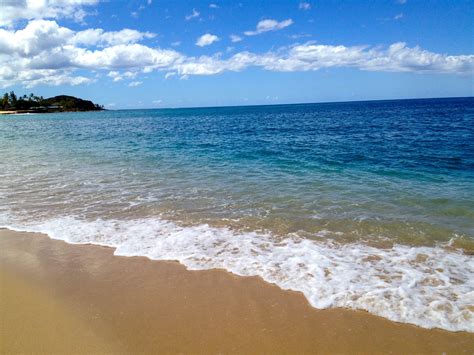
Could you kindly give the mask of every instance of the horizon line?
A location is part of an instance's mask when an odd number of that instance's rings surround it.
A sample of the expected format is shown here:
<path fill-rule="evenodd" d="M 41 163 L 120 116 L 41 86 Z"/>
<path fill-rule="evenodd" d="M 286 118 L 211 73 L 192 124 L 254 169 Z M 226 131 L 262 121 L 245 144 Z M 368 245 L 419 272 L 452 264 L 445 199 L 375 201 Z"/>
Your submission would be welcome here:
<path fill-rule="evenodd" d="M 106 111 L 140 110 L 156 110 L 163 109 L 161 110 L 172 109 L 195 109 L 218 108 L 248 107 L 271 106 L 301 105 L 324 104 L 345 103 L 368 102 L 398 101 L 421 100 L 449 99 L 465 99 L 474 98 L 474 95 L 470 96 L 456 96 L 434 97 L 401 98 L 385 99 L 375 99 L 357 100 L 327 101 L 307 102 L 285 103 L 261 104 L 224 105 L 210 106 L 198 106 L 166 107 L 154 107 L 132 108 L 117 108 L 119 109 L 108 108 L 104 105 Z"/>

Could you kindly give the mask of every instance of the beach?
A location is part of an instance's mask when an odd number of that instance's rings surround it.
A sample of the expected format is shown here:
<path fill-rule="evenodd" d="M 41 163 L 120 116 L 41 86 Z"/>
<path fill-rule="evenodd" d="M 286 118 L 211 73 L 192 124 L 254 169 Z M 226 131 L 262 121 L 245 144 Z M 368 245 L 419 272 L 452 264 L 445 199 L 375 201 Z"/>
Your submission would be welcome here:
<path fill-rule="evenodd" d="M 474 347 L 474 337 L 471 333 L 423 329 L 415 326 L 396 323 L 364 312 L 341 309 L 317 310 L 311 307 L 301 293 L 282 290 L 255 277 L 238 277 L 222 270 L 189 271 L 176 262 L 153 261 L 142 257 L 114 257 L 112 248 L 89 245 L 71 245 L 40 234 L 14 232 L 3 229 L 0 234 L 1 287 L 2 291 L 0 309 L 2 322 L 0 353 L 68 352 L 81 353 L 337 353 L 444 353 L 451 354 L 470 353 Z"/>

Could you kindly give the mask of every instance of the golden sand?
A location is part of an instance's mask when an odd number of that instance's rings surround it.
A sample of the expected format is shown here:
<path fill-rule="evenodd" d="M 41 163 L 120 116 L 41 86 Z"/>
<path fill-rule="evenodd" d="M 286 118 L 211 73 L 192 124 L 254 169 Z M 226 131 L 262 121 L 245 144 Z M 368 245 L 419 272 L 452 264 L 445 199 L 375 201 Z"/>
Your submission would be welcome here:
<path fill-rule="evenodd" d="M 221 270 L 188 271 L 178 263 L 153 261 L 143 258 L 129 258 L 113 256 L 113 249 L 89 245 L 70 245 L 38 234 L 22 233 L 0 230 L 0 319 L 0 353 L 255 353 L 406 353 L 471 354 L 474 350 L 474 334 L 422 329 L 414 326 L 395 323 L 366 313 L 341 309 L 317 310 L 311 307 L 301 293 L 284 291 L 255 277 L 248 278 L 238 277 Z"/>

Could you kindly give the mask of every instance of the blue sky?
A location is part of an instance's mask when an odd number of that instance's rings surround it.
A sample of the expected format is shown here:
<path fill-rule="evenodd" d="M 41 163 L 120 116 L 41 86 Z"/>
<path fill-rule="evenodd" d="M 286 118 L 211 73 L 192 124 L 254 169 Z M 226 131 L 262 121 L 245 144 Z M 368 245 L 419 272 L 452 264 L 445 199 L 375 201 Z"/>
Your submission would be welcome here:
<path fill-rule="evenodd" d="M 264 104 L 431 97 L 474 96 L 474 3 L 470 1 L 308 1 L 181 1 L 147 0 L 2 0 L 0 15 L 0 85 L 4 90 L 14 90 L 20 94 L 32 92 L 45 96 L 68 94 L 90 99 L 109 108 L 140 108 Z"/>

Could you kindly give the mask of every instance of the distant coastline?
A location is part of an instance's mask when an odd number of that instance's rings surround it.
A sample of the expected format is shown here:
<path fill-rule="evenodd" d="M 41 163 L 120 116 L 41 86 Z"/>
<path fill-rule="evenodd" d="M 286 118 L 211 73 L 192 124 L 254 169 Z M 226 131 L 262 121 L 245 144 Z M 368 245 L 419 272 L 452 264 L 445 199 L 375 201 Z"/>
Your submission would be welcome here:
<path fill-rule="evenodd" d="M 73 96 L 63 95 L 56 96 L 46 99 L 41 96 L 37 96 L 32 93 L 28 96 L 24 95 L 18 98 L 12 90 L 10 93 L 4 93 L 0 102 L 0 114 L 17 114 L 40 113 L 69 112 L 96 111 L 104 110 L 104 106 L 96 104 L 91 101 L 78 98 Z"/>

